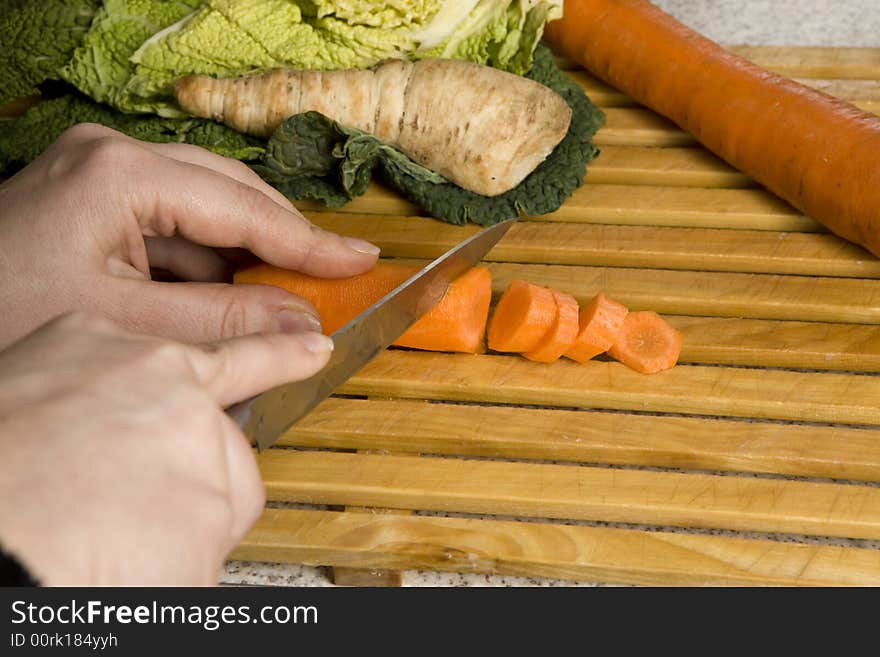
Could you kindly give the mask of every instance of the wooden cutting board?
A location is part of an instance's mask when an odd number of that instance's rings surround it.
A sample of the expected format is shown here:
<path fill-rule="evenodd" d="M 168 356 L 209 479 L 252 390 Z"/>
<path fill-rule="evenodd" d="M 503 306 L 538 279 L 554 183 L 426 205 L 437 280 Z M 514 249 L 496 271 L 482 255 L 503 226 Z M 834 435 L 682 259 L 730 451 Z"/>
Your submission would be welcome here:
<path fill-rule="evenodd" d="M 635 309 L 657 309 L 685 334 L 681 365 L 657 375 L 639 375 L 614 362 L 538 364 L 508 355 L 458 355 L 389 350 L 374 361 L 259 458 L 270 501 L 263 516 L 232 555 L 235 559 L 338 566 L 338 582 L 367 584 L 394 581 L 387 569 L 421 569 L 553 577 L 609 583 L 680 585 L 880 585 L 880 260 L 833 236 L 695 144 L 686 133 L 575 67 L 567 71 L 607 113 L 607 125 L 596 136 L 603 153 L 589 167 L 584 186 L 556 213 L 519 222 L 486 259 L 493 273 L 496 297 L 513 276 L 567 290 L 586 303 L 599 289 Z M 418 209 L 375 185 L 363 197 L 334 213 L 302 202 L 310 219 L 329 229 L 371 240 L 390 258 L 423 259 L 434 257 L 477 230 L 418 216 Z M 871 111 L 880 111 L 880 49 L 740 48 L 759 64 L 805 81 Z"/>

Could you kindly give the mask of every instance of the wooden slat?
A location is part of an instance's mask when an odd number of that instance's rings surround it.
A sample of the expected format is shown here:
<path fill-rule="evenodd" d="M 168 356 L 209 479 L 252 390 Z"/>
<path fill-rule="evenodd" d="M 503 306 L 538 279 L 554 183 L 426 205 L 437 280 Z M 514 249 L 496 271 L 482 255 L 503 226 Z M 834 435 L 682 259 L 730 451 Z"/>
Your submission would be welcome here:
<path fill-rule="evenodd" d="M 536 405 L 557 407 L 590 408 L 789 420 L 808 422 L 880 425 L 880 380 L 879 376 L 683 365 L 652 375 L 642 375 L 616 362 L 593 361 L 583 365 L 565 359 L 551 364 L 537 364 L 518 356 L 482 355 L 458 355 L 398 350 L 390 350 L 377 357 L 339 389 L 340 394 Z"/>
<path fill-rule="evenodd" d="M 488 263 L 493 276 L 493 288 L 497 294 L 505 289 L 510 280 L 517 278 L 566 291 L 574 295 L 580 303 L 587 303 L 597 292 L 602 291 L 633 309 L 646 309 L 671 314 L 876 324 L 880 322 L 880 281 L 871 279 L 829 278 L 736 273 L 563 266 L 502 263 Z"/>
<path fill-rule="evenodd" d="M 824 231 L 822 227 L 770 193 L 760 189 L 706 189 L 687 187 L 670 187 L 639 185 L 616 185 L 590 184 L 576 189 L 571 197 L 556 211 L 547 215 L 527 218 L 532 221 L 546 221 L 580 223 L 603 223 L 619 225 L 642 225 L 809 232 Z M 296 205 L 314 220 L 320 220 L 324 213 L 378 214 L 392 216 L 382 211 L 386 205 L 382 194 L 389 193 L 371 184 L 365 195 L 340 208 L 331 211 L 318 203 L 297 201 Z M 392 215 L 409 216 L 419 214 L 413 206 L 413 212 L 396 211 Z"/>
<path fill-rule="evenodd" d="M 788 233 L 772 233 L 765 231 L 718 230 L 685 228 L 600 225 L 554 224 L 519 222 L 484 258 L 488 261 L 673 269 L 880 278 L 880 261 L 857 246 L 828 234 Z M 381 248 L 384 257 L 419 258 L 435 258 L 467 237 L 478 232 L 479 226 L 452 226 L 429 218 L 343 213 L 314 213 L 313 221 L 328 230 L 369 240 Z"/>
<path fill-rule="evenodd" d="M 877 113 L 880 109 L 880 79 L 835 79 L 831 78 L 795 78 L 795 81 L 828 94 L 848 101 L 866 111 Z M 591 101 L 604 109 L 613 108 L 634 107 L 638 105 L 631 97 L 605 83 L 583 70 L 570 70 L 565 73 L 580 85 Z"/>
<path fill-rule="evenodd" d="M 576 189 L 571 197 L 556 211 L 542 217 L 531 217 L 530 220 L 582 223 L 608 223 L 618 225 L 643 225 L 811 232 L 824 230 L 819 224 L 803 215 L 786 203 L 763 189 L 705 189 L 693 187 L 614 184 L 597 184 L 593 183 Z"/>
<path fill-rule="evenodd" d="M 729 45 L 728 49 L 765 68 L 789 77 L 812 78 L 866 79 L 880 79 L 880 48 L 799 47 L 758 46 L 746 45 Z"/>
<path fill-rule="evenodd" d="M 649 110 L 641 108 L 607 108 L 604 110 L 606 117 L 605 125 L 596 133 L 593 142 L 599 146 L 637 146 L 660 147 L 691 146 L 697 142 L 691 135 L 681 130 L 673 123 Z"/>
<path fill-rule="evenodd" d="M 383 568 L 339 565 L 334 567 L 331 576 L 335 585 L 340 586 L 365 587 L 400 587 L 403 583 L 403 574 L 400 570 L 392 568 Z M 345 515 L 357 514 L 378 515 L 401 513 L 395 510 L 366 507 L 350 507 L 345 508 Z M 409 516 L 409 511 L 404 513 Z"/>
<path fill-rule="evenodd" d="M 324 511 L 267 509 L 232 555 L 236 559 L 279 561 L 317 565 L 355 564 L 375 568 L 402 568 L 544 577 L 629 584 L 680 586 L 795 586 L 880 585 L 880 550 L 801 544 L 690 533 L 656 532 L 600 527 L 443 517 L 370 517 Z"/>
<path fill-rule="evenodd" d="M 596 134 L 593 141 L 599 146 L 672 147 L 697 145 L 696 139 L 670 121 L 647 109 L 639 107 L 630 108 L 605 108 L 606 123 Z M 880 100 L 857 104 L 863 108 L 867 106 L 874 107 L 880 105 Z M 829 84 L 824 87 L 830 89 L 837 89 L 837 87 Z"/>
<path fill-rule="evenodd" d="M 868 481 L 880 479 L 880 431 L 871 429 L 683 417 L 499 406 L 450 404 L 400 400 L 384 401 L 332 398 L 319 405 L 281 438 L 278 445 L 344 449 L 383 449 L 404 452 L 714 470 L 755 472 Z"/>
<path fill-rule="evenodd" d="M 846 100 L 866 111 L 874 113 L 880 112 L 880 79 L 815 79 L 801 78 L 796 81 L 833 96 Z"/>
<path fill-rule="evenodd" d="M 694 363 L 829 370 L 842 370 L 858 372 L 880 372 L 880 329 L 874 325 L 758 320 L 727 318 L 670 316 L 665 318 L 683 333 L 682 360 Z"/>
<path fill-rule="evenodd" d="M 269 500 L 324 504 L 349 504 L 525 517 L 620 522 L 874 539 L 880 537 L 880 487 L 736 476 L 725 476 L 611 468 L 417 456 L 378 456 L 309 450 L 269 449 L 257 457 Z"/>
<path fill-rule="evenodd" d="M 575 82 L 580 85 L 584 92 L 591 101 L 603 109 L 619 107 L 632 107 L 638 104 L 629 96 L 584 70 L 579 68 L 566 70 L 566 75 Z"/>
<path fill-rule="evenodd" d="M 605 146 L 598 158 L 588 165 L 585 179 L 587 183 L 671 186 L 746 188 L 756 186 L 752 179 L 731 167 L 704 149 L 698 148 L 664 148 Z"/>

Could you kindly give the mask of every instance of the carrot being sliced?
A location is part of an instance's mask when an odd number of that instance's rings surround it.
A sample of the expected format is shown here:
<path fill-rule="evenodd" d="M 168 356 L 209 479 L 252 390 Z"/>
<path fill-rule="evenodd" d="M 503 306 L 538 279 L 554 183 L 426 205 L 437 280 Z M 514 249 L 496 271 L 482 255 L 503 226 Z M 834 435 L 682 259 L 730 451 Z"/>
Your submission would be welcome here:
<path fill-rule="evenodd" d="M 622 329 L 617 340 L 607 352 L 610 356 L 627 366 L 641 373 L 650 374 L 671 368 L 676 364 L 681 351 L 682 334 L 654 311 L 635 311 L 627 314 L 623 322 Z"/>
<path fill-rule="evenodd" d="M 578 333 L 579 322 L 578 305 L 577 300 L 569 293 L 551 289 L 557 306 L 557 315 L 554 327 L 548 332 L 532 350 L 521 353 L 526 358 L 533 361 L 547 363 L 554 362 L 560 358 L 566 350 L 570 348 Z"/>
<path fill-rule="evenodd" d="M 581 363 L 587 362 L 596 356 L 606 352 L 619 337 L 624 320 L 628 313 L 628 308 L 622 304 L 609 298 L 600 292 L 592 300 L 588 305 L 581 309 L 579 319 L 579 332 L 570 348 L 565 352 L 565 356 Z"/>
<path fill-rule="evenodd" d="M 412 275 L 419 269 L 415 266 L 383 261 L 379 261 L 371 270 L 357 276 L 335 279 L 317 277 L 263 263 L 238 271 L 234 276 L 234 283 L 249 283 L 271 285 L 282 288 L 307 300 L 314 306 L 322 323 L 323 332 L 328 335 L 334 332 Z"/>
<path fill-rule="evenodd" d="M 521 353 L 534 349 L 546 334 L 553 328 L 557 314 L 557 303 L 551 290 L 519 279 L 514 279 L 509 284 L 497 303 L 488 328 L 488 347 L 495 351 Z"/>
<path fill-rule="evenodd" d="M 338 279 L 320 278 L 263 263 L 237 272 L 234 277 L 234 283 L 264 284 L 280 287 L 309 301 L 315 308 L 322 323 L 323 332 L 328 335 L 334 332 L 418 271 L 418 267 L 380 260 L 371 270 L 356 276 Z M 479 266 L 469 270 L 450 284 L 442 300 L 398 338 L 393 345 L 433 351 L 450 351 L 474 353 L 484 350 L 484 339 L 491 298 L 491 274 L 487 268 Z"/>

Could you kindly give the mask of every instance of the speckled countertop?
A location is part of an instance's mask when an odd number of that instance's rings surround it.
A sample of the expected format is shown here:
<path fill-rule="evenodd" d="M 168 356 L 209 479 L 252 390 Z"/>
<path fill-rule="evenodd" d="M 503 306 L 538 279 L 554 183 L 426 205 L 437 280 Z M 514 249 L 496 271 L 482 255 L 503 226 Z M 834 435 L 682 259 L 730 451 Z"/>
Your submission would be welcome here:
<path fill-rule="evenodd" d="M 880 47 L 880 3 L 876 0 L 748 0 L 653 0 L 656 4 L 706 36 L 726 44 Z M 227 564 L 221 576 L 222 583 L 285 586 L 333 586 L 326 569 L 288 564 L 274 564 L 233 561 Z M 595 586 L 588 583 L 536 578 L 412 571 L 403 573 L 403 586 Z"/>

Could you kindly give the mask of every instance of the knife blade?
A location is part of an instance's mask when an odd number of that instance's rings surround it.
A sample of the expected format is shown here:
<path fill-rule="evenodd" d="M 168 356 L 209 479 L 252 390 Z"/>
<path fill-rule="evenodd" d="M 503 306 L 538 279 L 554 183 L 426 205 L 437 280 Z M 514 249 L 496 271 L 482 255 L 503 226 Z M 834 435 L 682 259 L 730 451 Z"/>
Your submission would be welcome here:
<path fill-rule="evenodd" d="M 260 450 L 270 447 L 282 434 L 371 360 L 388 347 L 417 320 L 441 300 L 451 282 L 479 262 L 510 228 L 515 219 L 510 219 L 483 230 L 462 242 L 426 266 L 331 335 L 335 347 L 328 362 L 322 370 L 308 379 L 279 386 L 228 408 L 226 412 Z"/>

